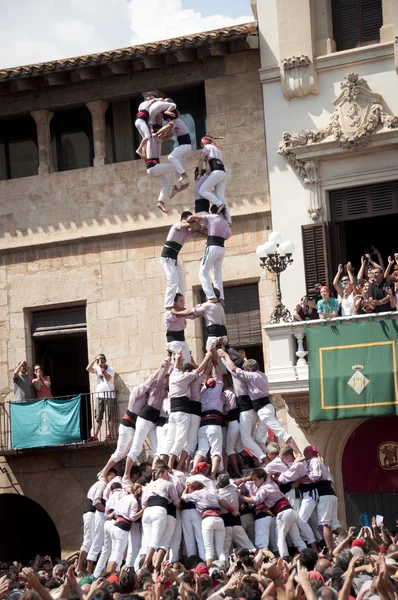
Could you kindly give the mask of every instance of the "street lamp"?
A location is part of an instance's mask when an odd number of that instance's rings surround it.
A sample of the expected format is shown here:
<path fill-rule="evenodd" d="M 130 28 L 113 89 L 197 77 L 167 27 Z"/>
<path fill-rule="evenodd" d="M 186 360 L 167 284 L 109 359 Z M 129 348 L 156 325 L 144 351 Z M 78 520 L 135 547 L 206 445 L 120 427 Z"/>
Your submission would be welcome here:
<path fill-rule="evenodd" d="M 261 267 L 266 269 L 270 272 L 276 274 L 277 296 L 277 304 L 270 318 L 270 323 L 279 323 L 281 320 L 285 322 L 292 322 L 292 317 L 289 311 L 282 302 L 282 296 L 280 284 L 280 275 L 293 261 L 292 255 L 295 249 L 293 242 L 289 241 L 282 242 L 282 235 L 277 232 L 271 232 L 266 243 L 257 247 L 256 253 L 261 262 Z"/>

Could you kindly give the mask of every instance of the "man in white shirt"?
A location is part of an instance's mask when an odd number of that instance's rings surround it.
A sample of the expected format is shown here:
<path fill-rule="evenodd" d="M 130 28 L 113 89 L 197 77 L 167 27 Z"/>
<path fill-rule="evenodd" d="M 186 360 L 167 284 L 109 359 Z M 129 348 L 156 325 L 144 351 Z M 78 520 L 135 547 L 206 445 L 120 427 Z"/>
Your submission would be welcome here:
<path fill-rule="evenodd" d="M 115 397 L 115 390 L 114 383 L 115 373 L 113 368 L 107 364 L 106 357 L 104 354 L 98 354 L 95 358 L 86 368 L 87 371 L 97 376 L 97 382 L 95 402 L 95 419 L 96 423 L 93 435 L 86 441 L 98 441 L 98 436 L 102 426 L 103 418 L 106 411 L 108 426 L 107 434 L 105 440 L 112 440 L 113 422 L 113 408 Z"/>

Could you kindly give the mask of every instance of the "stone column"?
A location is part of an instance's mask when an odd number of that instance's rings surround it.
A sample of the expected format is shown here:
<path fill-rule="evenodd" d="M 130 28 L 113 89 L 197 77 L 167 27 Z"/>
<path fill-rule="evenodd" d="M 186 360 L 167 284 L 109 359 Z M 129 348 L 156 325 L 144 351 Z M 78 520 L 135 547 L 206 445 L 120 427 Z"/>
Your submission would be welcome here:
<path fill-rule="evenodd" d="M 393 10 L 393 1 L 395 4 L 396 0 L 382 0 L 383 24 L 380 30 L 380 42 L 389 42 L 394 41 L 394 33 Z"/>
<path fill-rule="evenodd" d="M 315 55 L 318 56 L 326 55 L 336 51 L 336 44 L 333 38 L 333 26 L 332 15 L 331 0 L 317 0 L 314 2 L 315 20 L 315 37 L 316 41 L 315 48 Z"/>
<path fill-rule="evenodd" d="M 38 144 L 39 164 L 38 175 L 46 175 L 51 173 L 54 171 L 52 163 L 51 144 L 50 122 L 53 116 L 53 113 L 47 110 L 37 110 L 31 111 L 31 115 L 34 119 L 36 123 Z"/>
<path fill-rule="evenodd" d="M 109 163 L 109 157 L 107 156 L 106 141 L 106 135 L 105 114 L 109 105 L 106 101 L 96 100 L 85 103 L 91 114 L 92 120 L 93 135 L 94 143 L 94 167 L 103 165 Z"/>

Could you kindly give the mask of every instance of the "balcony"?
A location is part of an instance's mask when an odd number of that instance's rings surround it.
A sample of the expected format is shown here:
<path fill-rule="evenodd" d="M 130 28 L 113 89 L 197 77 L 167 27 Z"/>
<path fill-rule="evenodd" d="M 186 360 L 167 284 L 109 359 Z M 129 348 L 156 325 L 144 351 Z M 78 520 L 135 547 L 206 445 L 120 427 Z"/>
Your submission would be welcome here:
<path fill-rule="evenodd" d="M 308 359 L 305 337 L 305 328 L 308 327 L 333 326 L 333 324 L 347 325 L 353 322 L 364 322 L 369 320 L 382 321 L 386 319 L 398 320 L 398 312 L 377 313 L 366 315 L 357 315 L 346 317 L 339 317 L 323 321 L 318 320 L 303 322 L 284 323 L 273 325 L 266 325 L 264 328 L 269 339 L 270 357 L 270 364 L 267 374 L 269 382 L 270 394 L 285 394 L 290 397 L 308 395 L 309 390 Z"/>
<path fill-rule="evenodd" d="M 12 434 L 12 405 L 18 405 L 22 411 L 24 406 L 32 408 L 32 403 L 37 404 L 42 401 L 38 399 L 33 399 L 23 403 L 6 402 L 0 403 L 0 455 L 10 455 L 23 452 L 40 451 L 48 447 L 52 452 L 56 449 L 80 449 L 115 444 L 117 437 L 117 426 L 119 422 L 118 407 L 116 397 L 108 398 L 110 414 L 112 414 L 112 431 L 109 430 L 106 412 L 105 413 L 98 441 L 86 441 L 91 437 L 95 422 L 95 410 L 97 399 L 97 393 L 85 393 L 78 396 L 66 396 L 53 398 L 54 404 L 51 410 L 50 421 L 48 415 L 43 416 L 44 411 L 41 412 L 39 427 L 51 429 L 51 418 L 57 422 L 61 416 L 61 411 L 57 416 L 57 401 L 66 401 L 80 398 L 80 407 L 77 407 L 78 414 L 76 420 L 77 434 L 73 442 L 67 441 L 62 443 L 62 433 L 58 444 L 47 442 L 45 434 L 42 439 L 45 443 L 41 444 L 36 441 L 30 446 L 25 437 L 33 438 L 31 429 L 24 436 L 22 445 L 14 442 Z M 105 439 L 109 434 L 112 439 Z M 33 433 L 37 432 L 36 428 Z"/>

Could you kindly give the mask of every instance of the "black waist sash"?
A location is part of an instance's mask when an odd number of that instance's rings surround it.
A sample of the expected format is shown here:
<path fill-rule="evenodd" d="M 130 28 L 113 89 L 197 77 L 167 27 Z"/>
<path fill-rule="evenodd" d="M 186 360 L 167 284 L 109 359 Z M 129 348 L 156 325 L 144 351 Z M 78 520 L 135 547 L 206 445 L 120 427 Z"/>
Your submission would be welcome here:
<path fill-rule="evenodd" d="M 279 484 L 280 491 L 285 494 L 287 494 L 292 488 L 292 483 L 290 482 L 284 484 L 280 483 Z"/>
<path fill-rule="evenodd" d="M 182 245 L 174 241 L 168 240 L 166 240 L 162 250 L 161 257 L 167 258 L 171 258 L 177 261 L 178 255 L 182 247 Z"/>
<path fill-rule="evenodd" d="M 261 398 L 253 400 L 253 406 L 254 410 L 258 411 L 259 410 L 270 403 L 269 397 L 264 397 L 262 398 Z"/>
<path fill-rule="evenodd" d="M 141 119 L 145 121 L 148 121 L 149 117 L 149 113 L 147 110 L 143 109 L 141 110 L 139 110 L 136 115 L 136 119 Z"/>
<path fill-rule="evenodd" d="M 191 413 L 191 409 L 189 397 L 183 396 L 182 397 L 178 397 L 170 398 L 170 413 L 177 412 L 181 412 L 189 414 Z"/>
<path fill-rule="evenodd" d="M 189 502 L 182 500 L 181 503 L 181 510 L 190 510 L 195 509 L 196 511 L 196 506 L 194 502 Z"/>
<path fill-rule="evenodd" d="M 201 422 L 200 427 L 207 425 L 218 425 L 222 427 L 224 423 L 224 418 L 222 413 L 216 410 L 210 410 L 202 412 L 201 418 Z"/>
<path fill-rule="evenodd" d="M 225 243 L 225 238 L 223 238 L 219 236 L 209 235 L 207 239 L 207 247 L 216 245 L 214 246 L 224 247 Z"/>
<path fill-rule="evenodd" d="M 95 513 L 97 510 L 93 505 L 92 501 L 88 498 L 87 497 L 87 502 L 86 506 L 84 510 L 84 514 L 87 513 L 92 512 L 90 513 Z"/>
<path fill-rule="evenodd" d="M 156 426 L 158 427 L 162 427 L 166 424 L 167 420 L 167 418 L 165 417 L 159 417 Z"/>
<path fill-rule="evenodd" d="M 193 401 L 191 400 L 190 402 L 191 414 L 194 415 L 201 417 L 201 402 L 199 401 Z"/>
<path fill-rule="evenodd" d="M 207 327 L 206 329 L 209 336 L 216 337 L 227 336 L 227 330 L 225 325 L 215 324 L 213 324 L 208 326 Z"/>
<path fill-rule="evenodd" d="M 127 409 L 121 423 L 126 427 L 135 428 L 136 418 L 137 420 L 137 415 Z"/>
<path fill-rule="evenodd" d="M 179 145 L 184 145 L 191 144 L 191 139 L 189 133 L 185 134 L 184 134 L 177 136 L 177 141 Z"/>
<path fill-rule="evenodd" d="M 210 205 L 210 201 L 206 199 L 202 198 L 198 199 L 195 199 L 195 213 L 205 212 L 209 212 Z"/>
<path fill-rule="evenodd" d="M 306 492 L 310 492 L 310 493 L 317 489 L 315 483 L 300 483 L 298 487 L 298 488 L 303 495 Z"/>
<path fill-rule="evenodd" d="M 208 162 L 209 162 L 210 170 L 213 171 L 220 170 L 225 172 L 225 168 L 223 162 L 219 159 L 215 158 L 211 158 Z"/>
<path fill-rule="evenodd" d="M 232 526 L 230 527 L 237 526 L 241 526 L 241 522 L 240 515 L 238 515 L 234 516 L 233 514 L 229 513 L 224 513 L 226 514 L 221 514 L 221 518 L 223 519 L 225 527 Z"/>
<path fill-rule="evenodd" d="M 132 521 L 123 517 L 119 517 L 116 519 L 116 523 L 113 525 L 125 531 L 129 532 L 131 528 L 132 524 Z"/>
<path fill-rule="evenodd" d="M 336 495 L 332 485 L 332 481 L 323 480 L 322 481 L 318 481 L 315 485 L 319 496 L 327 496 L 329 495 L 334 496 Z"/>
<path fill-rule="evenodd" d="M 171 516 L 175 518 L 176 518 L 177 514 L 177 512 L 176 505 L 172 503 L 168 503 L 167 508 L 166 506 L 167 514 L 167 515 Z"/>
<path fill-rule="evenodd" d="M 237 402 L 240 412 L 244 412 L 253 409 L 253 403 L 249 395 L 241 395 L 236 397 Z"/>
<path fill-rule="evenodd" d="M 139 417 L 152 422 L 155 423 L 157 422 L 160 414 L 160 410 L 153 407 L 147 404 L 143 408 L 140 413 Z"/>
<path fill-rule="evenodd" d="M 163 507 L 167 509 L 167 507 L 169 503 L 168 499 L 163 497 L 156 494 L 154 494 L 148 498 L 147 506 L 149 507 L 158 506 Z"/>
<path fill-rule="evenodd" d="M 184 330 L 180 330 L 178 331 L 168 331 L 166 332 L 166 336 L 167 342 L 177 341 L 181 341 L 181 342 L 185 341 L 185 335 Z"/>
<path fill-rule="evenodd" d="M 240 411 L 238 407 L 237 407 L 233 409 L 232 409 L 228 412 L 227 419 L 229 421 L 239 421 L 239 417 Z"/>

